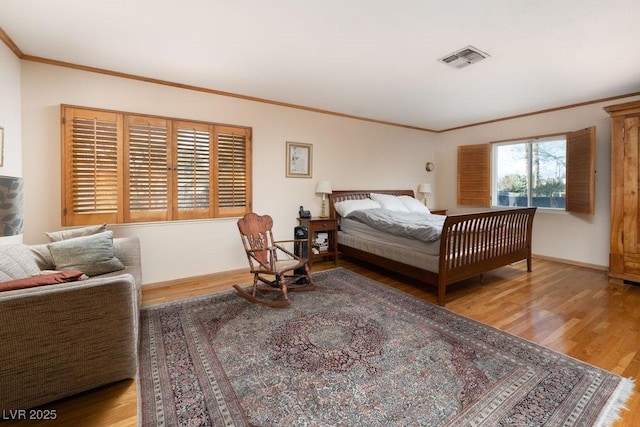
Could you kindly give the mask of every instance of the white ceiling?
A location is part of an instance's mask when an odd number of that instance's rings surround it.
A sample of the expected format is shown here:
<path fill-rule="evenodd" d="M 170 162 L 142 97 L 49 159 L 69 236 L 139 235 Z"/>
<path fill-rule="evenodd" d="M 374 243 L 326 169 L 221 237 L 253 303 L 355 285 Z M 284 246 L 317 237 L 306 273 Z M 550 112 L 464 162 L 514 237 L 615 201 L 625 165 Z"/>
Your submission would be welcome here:
<path fill-rule="evenodd" d="M 25 55 L 38 57 L 190 85 L 252 97 L 433 130 L 439 130 L 631 93 L 640 92 L 640 0 L 215 0 L 0 0 L 0 27 Z M 462 69 L 455 69 L 436 62 L 440 57 L 471 44 L 492 57 Z"/>

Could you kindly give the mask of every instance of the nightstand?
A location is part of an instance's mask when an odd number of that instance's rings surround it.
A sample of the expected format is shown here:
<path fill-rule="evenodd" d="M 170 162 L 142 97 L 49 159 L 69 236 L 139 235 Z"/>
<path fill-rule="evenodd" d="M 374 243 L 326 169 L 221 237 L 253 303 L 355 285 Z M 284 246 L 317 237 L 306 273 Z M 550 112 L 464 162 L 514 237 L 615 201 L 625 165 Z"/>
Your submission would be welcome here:
<path fill-rule="evenodd" d="M 447 215 L 447 210 L 445 209 L 430 209 L 431 214 L 438 215 Z"/>
<path fill-rule="evenodd" d="M 338 257 L 337 243 L 338 221 L 334 218 L 329 218 L 314 217 L 310 218 L 298 218 L 299 224 L 308 228 L 308 246 L 310 250 L 309 261 L 309 269 L 312 266 L 314 259 L 319 259 L 327 257 L 332 257 L 335 265 L 337 265 L 337 255 Z"/>

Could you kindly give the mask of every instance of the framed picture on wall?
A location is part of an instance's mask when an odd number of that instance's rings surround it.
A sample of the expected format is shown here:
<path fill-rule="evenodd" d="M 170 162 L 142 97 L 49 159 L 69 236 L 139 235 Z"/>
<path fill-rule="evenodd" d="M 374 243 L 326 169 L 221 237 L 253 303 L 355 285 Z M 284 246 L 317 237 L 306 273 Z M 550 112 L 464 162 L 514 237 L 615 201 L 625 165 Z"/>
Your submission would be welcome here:
<path fill-rule="evenodd" d="M 312 178 L 312 144 L 299 143 L 295 142 L 286 142 L 286 156 L 287 154 L 286 162 L 287 166 L 286 171 L 286 177 Z"/>
<path fill-rule="evenodd" d="M 0 167 L 3 167 L 4 165 L 4 129 L 1 125 L 0 127 Z"/>

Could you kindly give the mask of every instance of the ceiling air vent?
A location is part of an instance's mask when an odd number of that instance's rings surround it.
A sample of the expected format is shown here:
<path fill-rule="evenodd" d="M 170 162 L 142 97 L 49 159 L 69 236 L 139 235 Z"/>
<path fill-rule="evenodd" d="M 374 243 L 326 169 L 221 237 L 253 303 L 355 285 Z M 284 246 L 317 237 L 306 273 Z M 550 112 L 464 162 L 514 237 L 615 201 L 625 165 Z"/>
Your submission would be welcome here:
<path fill-rule="evenodd" d="M 468 46 L 464 48 L 440 58 L 438 61 L 453 67 L 460 69 L 489 57 L 487 53 L 483 52 L 472 46 Z"/>

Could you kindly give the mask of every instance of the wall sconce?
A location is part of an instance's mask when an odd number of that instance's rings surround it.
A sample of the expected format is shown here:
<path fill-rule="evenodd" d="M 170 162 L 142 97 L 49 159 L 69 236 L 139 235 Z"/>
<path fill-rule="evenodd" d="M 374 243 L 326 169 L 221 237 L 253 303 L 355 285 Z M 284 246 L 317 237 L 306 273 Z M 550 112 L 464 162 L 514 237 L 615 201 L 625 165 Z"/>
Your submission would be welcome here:
<path fill-rule="evenodd" d="M 425 166 L 425 170 L 428 172 L 430 172 L 434 170 L 435 168 L 435 166 L 433 162 L 426 162 Z"/>
<path fill-rule="evenodd" d="M 418 193 L 424 194 L 424 201 L 425 207 L 427 204 L 427 197 L 426 195 L 431 193 L 432 191 L 431 184 L 429 183 L 420 183 L 418 187 Z"/>
<path fill-rule="evenodd" d="M 319 181 L 316 186 L 316 194 L 322 194 L 322 211 L 320 216 L 323 218 L 327 218 L 328 216 L 326 212 L 326 205 L 325 194 L 331 194 L 332 190 L 330 181 Z"/>

